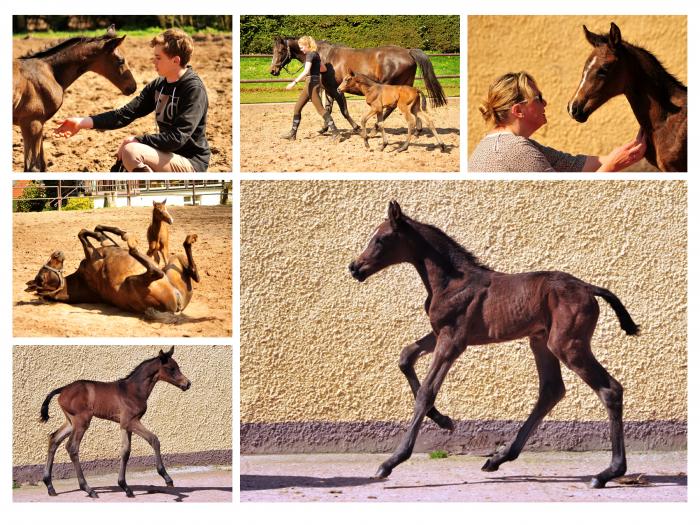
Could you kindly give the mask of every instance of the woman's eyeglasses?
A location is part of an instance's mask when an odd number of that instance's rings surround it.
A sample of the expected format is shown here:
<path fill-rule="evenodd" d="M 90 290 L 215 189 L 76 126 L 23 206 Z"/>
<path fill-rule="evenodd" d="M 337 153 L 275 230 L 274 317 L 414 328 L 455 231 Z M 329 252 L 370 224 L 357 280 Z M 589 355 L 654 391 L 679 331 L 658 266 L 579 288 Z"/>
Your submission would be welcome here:
<path fill-rule="evenodd" d="M 526 103 L 530 101 L 537 101 L 543 104 L 545 103 L 545 99 L 544 99 L 542 94 L 541 93 L 531 98 L 533 99 L 526 100 L 522 100 L 518 102 L 515 104 Z"/>

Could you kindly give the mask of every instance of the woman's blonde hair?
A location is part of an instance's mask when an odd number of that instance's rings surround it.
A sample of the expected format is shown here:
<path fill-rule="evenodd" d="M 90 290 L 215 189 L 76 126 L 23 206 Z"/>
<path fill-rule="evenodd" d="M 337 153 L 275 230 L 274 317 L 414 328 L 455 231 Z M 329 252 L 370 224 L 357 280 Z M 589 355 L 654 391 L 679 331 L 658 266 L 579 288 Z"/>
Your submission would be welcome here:
<path fill-rule="evenodd" d="M 509 110 L 517 103 L 529 100 L 535 96 L 536 92 L 533 88 L 536 84 L 532 76 L 524 71 L 514 73 L 507 73 L 498 78 L 489 88 L 487 96 L 479 108 L 483 118 L 488 123 L 493 120 L 495 124 L 503 124 L 507 119 Z"/>
<path fill-rule="evenodd" d="M 303 36 L 298 40 L 298 44 L 302 44 L 308 48 L 312 51 L 317 51 L 318 49 L 317 44 L 313 37 L 309 36 Z"/>

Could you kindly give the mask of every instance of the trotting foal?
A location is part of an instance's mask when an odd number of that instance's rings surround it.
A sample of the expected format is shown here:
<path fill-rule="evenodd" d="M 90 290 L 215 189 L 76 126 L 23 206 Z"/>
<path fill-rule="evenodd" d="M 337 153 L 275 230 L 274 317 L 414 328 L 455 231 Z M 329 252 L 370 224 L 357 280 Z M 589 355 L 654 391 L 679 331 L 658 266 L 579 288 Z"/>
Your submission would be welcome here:
<path fill-rule="evenodd" d="M 172 357 L 174 350 L 174 345 L 167 353 L 160 351 L 158 356 L 144 361 L 135 368 L 127 377 L 109 383 L 86 380 L 79 380 L 50 392 L 41 406 L 41 421 L 46 422 L 49 418 L 49 402 L 58 393 L 58 402 L 66 418 L 64 424 L 50 436 L 47 460 L 43 480 L 51 497 L 57 495 L 52 483 L 52 469 L 55 453 L 61 442 L 68 437 L 66 448 L 74 466 L 80 487 L 92 498 L 98 498 L 97 493 L 87 484 L 79 460 L 79 449 L 81 440 L 93 417 L 114 421 L 120 425 L 122 438 L 121 461 L 118 483 L 129 498 L 135 496 L 126 482 L 125 476 L 127 463 L 130 456 L 132 433 L 136 433 L 148 442 L 155 452 L 157 471 L 163 478 L 167 486 L 173 487 L 173 482 L 163 465 L 158 437 L 143 426 L 140 420 L 147 410 L 147 401 L 156 383 L 161 380 L 172 384 L 185 391 L 190 388 L 191 382 L 180 371 L 178 364 Z"/>
<path fill-rule="evenodd" d="M 413 86 L 381 84 L 362 74 L 350 72 L 343 80 L 337 91 L 357 90 L 362 92 L 369 107 L 368 111 L 361 119 L 361 135 L 364 140 L 365 146 L 369 148 L 367 136 L 366 125 L 369 118 L 376 115 L 378 127 L 381 129 L 382 137 L 381 151 L 388 145 L 384 129 L 384 109 L 392 109 L 398 108 L 403 114 L 408 126 L 406 141 L 393 151 L 400 152 L 407 150 L 416 125 L 416 118 L 420 118 L 427 123 L 442 152 L 446 152 L 445 145 L 441 140 L 431 118 L 426 112 L 426 102 L 424 94 Z"/>
<path fill-rule="evenodd" d="M 168 265 L 169 251 L 169 225 L 172 225 L 174 221 L 166 207 L 167 198 L 162 202 L 153 201 L 153 207 L 152 222 L 147 231 L 148 248 L 147 255 L 153 258 L 158 266 L 161 264 L 161 257 L 163 266 Z"/>
<path fill-rule="evenodd" d="M 528 338 L 534 355 L 540 382 L 539 397 L 530 415 L 509 445 L 488 459 L 482 470 L 495 472 L 502 463 L 516 459 L 522 450 L 530 434 L 565 395 L 560 366 L 560 361 L 577 374 L 597 393 L 608 413 L 612 446 L 611 465 L 591 479 L 591 488 L 602 488 L 609 480 L 625 474 L 626 462 L 622 422 L 623 388 L 594 357 L 590 343 L 599 315 L 598 297 L 604 299 L 615 312 L 625 333 L 633 336 L 639 329 L 619 299 L 609 290 L 587 283 L 567 273 L 548 271 L 508 274 L 495 271 L 478 262 L 477 258 L 436 227 L 418 222 L 404 215 L 396 201 L 389 204 L 388 218 L 377 227 L 366 248 L 349 267 L 352 276 L 361 282 L 387 266 L 407 262 L 416 268 L 429 294 L 424 305 L 432 327 L 431 332 L 402 351 L 399 366 L 409 382 L 415 401 L 414 414 L 408 431 L 392 456 L 380 466 L 376 477 L 387 477 L 396 466 L 410 457 L 422 422 L 426 414 L 442 428 L 453 430 L 452 420 L 438 411 L 434 403 L 441 386 L 452 365 L 469 345 L 481 345 Z M 418 357 L 434 352 L 433 360 L 422 385 L 415 372 L 414 365 Z"/>

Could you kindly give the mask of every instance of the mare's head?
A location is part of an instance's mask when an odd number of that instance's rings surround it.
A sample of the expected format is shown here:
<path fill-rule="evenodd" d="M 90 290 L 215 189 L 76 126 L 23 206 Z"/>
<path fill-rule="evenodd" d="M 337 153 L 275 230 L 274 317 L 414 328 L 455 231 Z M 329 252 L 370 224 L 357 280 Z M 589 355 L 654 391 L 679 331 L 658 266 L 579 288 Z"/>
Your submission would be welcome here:
<path fill-rule="evenodd" d="M 180 372 L 178 363 L 172 358 L 174 351 L 174 346 L 172 346 L 170 350 L 164 353 L 161 349 L 159 353 L 157 361 L 159 365 L 156 377 L 156 380 L 161 380 L 174 385 L 184 391 L 188 390 L 190 388 L 191 384 L 190 380 Z"/>
<path fill-rule="evenodd" d="M 91 58 L 91 64 L 89 69 L 105 77 L 111 82 L 125 95 L 131 95 L 136 91 L 137 85 L 126 59 L 120 48 L 126 36 L 119 37 L 116 35 L 114 25 L 112 25 L 105 34 L 94 42 L 95 50 L 94 48 Z"/>
<path fill-rule="evenodd" d="M 390 201 L 388 209 L 388 218 L 381 223 L 374 231 L 365 249 L 349 266 L 349 271 L 354 278 L 362 282 L 375 273 L 391 265 L 412 261 L 416 247 L 414 242 L 415 234 L 414 229 L 407 223 L 407 217 L 403 214 L 399 205 L 396 201 Z"/>
<path fill-rule="evenodd" d="M 153 201 L 153 220 L 154 222 L 158 221 L 165 222 L 169 224 L 173 224 L 174 220 L 167 210 L 166 205 L 167 197 L 164 201 L 160 202 Z"/>
<path fill-rule="evenodd" d="M 273 44 L 273 55 L 270 69 L 270 73 L 274 76 L 279 76 L 281 69 L 285 67 L 294 57 L 290 48 L 289 38 L 275 37 Z"/>
<path fill-rule="evenodd" d="M 608 35 L 592 33 L 583 25 L 585 38 L 594 47 L 585 63 L 580 83 L 567 108 L 570 116 L 579 122 L 585 122 L 594 111 L 612 97 L 623 93 L 631 79 L 627 65 L 629 58 L 629 53 L 622 39 L 619 27 L 612 22 Z"/>
<path fill-rule="evenodd" d="M 25 291 L 34 293 L 40 296 L 51 296 L 60 292 L 65 286 L 65 278 L 63 272 L 64 254 L 60 251 L 55 251 L 46 263 L 41 268 L 33 280 L 26 282 L 27 287 Z"/>

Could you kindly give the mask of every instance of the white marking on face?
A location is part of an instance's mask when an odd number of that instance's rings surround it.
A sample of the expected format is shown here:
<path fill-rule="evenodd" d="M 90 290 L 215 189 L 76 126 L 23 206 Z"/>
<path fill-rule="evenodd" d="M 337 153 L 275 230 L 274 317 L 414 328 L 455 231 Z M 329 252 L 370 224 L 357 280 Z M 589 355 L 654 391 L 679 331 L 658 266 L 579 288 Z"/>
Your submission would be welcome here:
<path fill-rule="evenodd" d="M 569 104 L 568 109 L 569 114 L 573 117 L 572 112 L 572 107 L 573 101 L 577 99 L 578 95 L 583 87 L 584 84 L 589 73 L 598 58 L 594 56 L 585 68 L 582 78 L 581 82 L 574 96 L 571 100 Z"/>

